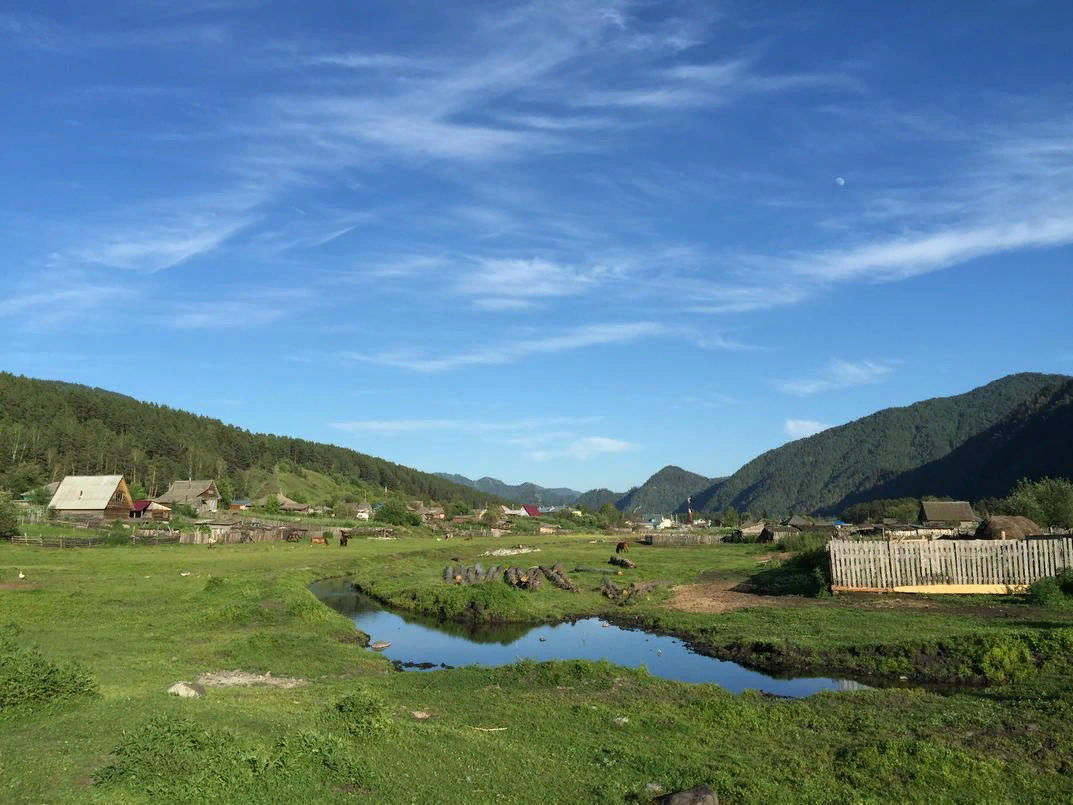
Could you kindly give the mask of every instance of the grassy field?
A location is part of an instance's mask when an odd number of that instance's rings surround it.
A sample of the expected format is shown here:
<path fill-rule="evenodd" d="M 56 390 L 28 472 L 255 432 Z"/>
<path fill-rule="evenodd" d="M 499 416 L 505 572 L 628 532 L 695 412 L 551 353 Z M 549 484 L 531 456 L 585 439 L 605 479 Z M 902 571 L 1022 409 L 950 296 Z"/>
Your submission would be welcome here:
<path fill-rule="evenodd" d="M 602 573 L 571 573 L 583 590 L 575 595 L 547 585 L 536 592 L 513 591 L 498 582 L 467 589 L 443 584 L 441 570 L 453 561 L 605 568 L 614 542 L 596 536 L 526 537 L 541 552 L 514 558 L 480 557 L 503 539 L 441 540 L 414 536 L 391 541 L 355 540 L 345 549 L 298 544 L 132 547 L 56 550 L 0 544 L 0 803 L 336 802 L 445 803 L 645 802 L 649 782 L 671 790 L 707 782 L 725 803 L 1073 802 L 1073 692 L 1061 672 L 1072 621 L 1065 612 L 1033 609 L 1020 600 L 787 599 L 718 614 L 677 611 L 666 587 L 620 608 L 598 594 Z M 386 659 L 362 648 L 352 622 L 319 603 L 306 589 L 311 580 L 345 575 L 396 606 L 459 617 L 534 621 L 601 613 L 690 635 L 714 649 L 759 646 L 801 664 L 856 655 L 928 661 L 921 648 L 946 652 L 961 664 L 987 661 L 1005 683 L 946 696 L 916 688 L 862 691 L 792 701 L 669 682 L 604 663 L 567 662 L 396 674 Z M 715 589 L 763 574 L 764 549 L 744 545 L 630 549 L 639 566 L 614 580 L 709 584 Z M 208 688 L 204 699 L 180 699 L 165 692 L 174 681 L 235 670 L 304 680 L 297 688 L 257 685 Z"/>

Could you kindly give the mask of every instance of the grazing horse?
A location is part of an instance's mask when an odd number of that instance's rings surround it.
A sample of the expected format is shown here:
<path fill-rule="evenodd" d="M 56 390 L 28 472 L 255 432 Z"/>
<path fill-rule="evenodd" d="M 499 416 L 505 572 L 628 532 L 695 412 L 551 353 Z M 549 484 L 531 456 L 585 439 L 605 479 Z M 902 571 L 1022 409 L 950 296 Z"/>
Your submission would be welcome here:
<path fill-rule="evenodd" d="M 349 538 L 346 534 L 341 534 L 339 540 L 340 547 L 346 547 L 348 543 Z"/>
<path fill-rule="evenodd" d="M 628 552 L 628 542 L 622 541 L 617 543 L 616 548 L 616 554 Z"/>
<path fill-rule="evenodd" d="M 315 545 L 318 544 L 326 546 L 328 545 L 326 538 L 322 536 L 313 536 L 311 539 L 311 544 Z"/>

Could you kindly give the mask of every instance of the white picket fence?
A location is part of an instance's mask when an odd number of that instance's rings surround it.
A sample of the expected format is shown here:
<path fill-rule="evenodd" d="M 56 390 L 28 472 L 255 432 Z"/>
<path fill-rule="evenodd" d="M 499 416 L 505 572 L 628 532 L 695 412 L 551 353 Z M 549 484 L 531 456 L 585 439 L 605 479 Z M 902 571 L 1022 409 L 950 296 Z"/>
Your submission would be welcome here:
<path fill-rule="evenodd" d="M 865 541 L 832 540 L 828 546 L 833 591 L 981 592 L 1017 592 L 1034 582 L 1073 565 L 1073 537 L 1059 537 L 1050 539 L 1009 540 Z"/>

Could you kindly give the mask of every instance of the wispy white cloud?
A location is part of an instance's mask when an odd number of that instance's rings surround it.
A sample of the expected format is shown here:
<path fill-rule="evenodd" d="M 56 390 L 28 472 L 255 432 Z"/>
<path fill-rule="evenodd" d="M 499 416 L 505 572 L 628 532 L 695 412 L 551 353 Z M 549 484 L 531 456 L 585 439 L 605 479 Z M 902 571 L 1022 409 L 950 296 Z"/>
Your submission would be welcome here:
<path fill-rule="evenodd" d="M 10 319 L 9 328 L 31 332 L 42 332 L 69 325 L 73 321 L 95 315 L 116 299 L 129 298 L 131 287 L 110 281 L 97 281 L 80 271 L 46 269 L 35 274 L 34 281 L 15 284 L 4 299 L 0 301 L 0 319 Z"/>
<path fill-rule="evenodd" d="M 786 266 L 798 274 L 827 281 L 846 281 L 860 279 L 883 281 L 898 280 L 937 270 L 982 256 L 1027 249 L 1058 246 L 1073 243 L 1073 218 L 1056 216 L 1001 225 L 983 225 L 912 236 L 906 236 L 866 244 L 850 250 L 826 251 L 784 261 Z"/>
<path fill-rule="evenodd" d="M 629 442 L 605 437 L 592 436 L 573 439 L 559 448 L 546 449 L 530 451 L 529 455 L 533 460 L 545 461 L 557 458 L 572 458 L 580 460 L 586 460 L 596 456 L 622 453 L 639 449 L 639 445 Z"/>
<path fill-rule="evenodd" d="M 487 309 L 514 309 L 529 305 L 542 298 L 575 296 L 622 276 L 621 270 L 602 265 L 585 268 L 565 265 L 542 259 L 486 259 L 479 262 L 476 268 L 462 276 L 457 284 L 457 291 L 464 295 L 474 297 L 478 305 Z"/>
<path fill-rule="evenodd" d="M 793 439 L 798 439 L 810 436 L 830 428 L 831 426 L 814 420 L 796 419 L 787 419 L 784 424 L 784 432 Z"/>
<path fill-rule="evenodd" d="M 421 70 L 430 69 L 434 66 L 426 59 L 391 53 L 343 52 L 345 53 L 328 53 L 312 56 L 307 60 L 307 64 L 315 66 L 325 66 L 352 69 L 387 70 L 399 70 L 410 69 Z"/>
<path fill-rule="evenodd" d="M 224 221 L 204 219 L 187 221 L 182 224 L 160 225 L 116 232 L 93 243 L 86 243 L 72 255 L 87 262 L 119 268 L 148 272 L 154 272 L 174 267 L 196 256 L 213 250 L 248 224 L 247 220 Z"/>
<path fill-rule="evenodd" d="M 784 392 L 799 396 L 808 396 L 820 393 L 879 382 L 887 378 L 893 370 L 893 366 L 888 362 L 865 361 L 853 362 L 842 360 L 833 360 L 821 374 L 813 377 L 774 381 L 775 387 Z"/>
<path fill-rule="evenodd" d="M 307 307 L 312 297 L 308 291 L 300 289 L 276 290 L 263 289 L 244 293 L 241 298 L 226 298 L 226 292 L 222 290 L 215 291 L 225 298 L 212 298 L 179 303 L 171 310 L 162 314 L 164 324 L 177 329 L 206 329 L 211 330 L 234 329 L 253 329 L 271 324 L 301 312 Z"/>
<path fill-rule="evenodd" d="M 345 359 L 396 367 L 424 373 L 435 373 L 475 366 L 509 364 L 537 355 L 560 353 L 594 346 L 627 343 L 643 338 L 665 335 L 670 331 L 664 323 L 642 322 L 591 325 L 540 337 L 502 342 L 492 346 L 476 348 L 451 355 L 433 357 L 410 350 L 400 350 L 370 354 L 355 352 L 344 352 L 339 355 Z"/>

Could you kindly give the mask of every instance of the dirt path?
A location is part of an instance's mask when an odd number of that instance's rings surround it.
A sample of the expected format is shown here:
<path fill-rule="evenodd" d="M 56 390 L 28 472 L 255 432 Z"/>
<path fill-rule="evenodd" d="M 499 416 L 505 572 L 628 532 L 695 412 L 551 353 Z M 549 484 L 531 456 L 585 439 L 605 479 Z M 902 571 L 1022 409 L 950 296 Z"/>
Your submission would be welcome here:
<path fill-rule="evenodd" d="M 786 601 L 772 596 L 764 596 L 732 589 L 741 584 L 740 580 L 721 580 L 709 582 L 678 586 L 672 589 L 672 595 L 669 605 L 678 610 L 694 613 L 723 613 L 751 607 L 788 605 Z"/>

